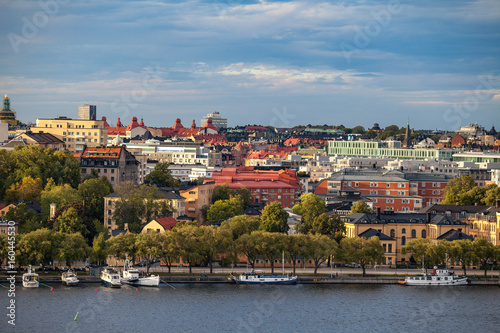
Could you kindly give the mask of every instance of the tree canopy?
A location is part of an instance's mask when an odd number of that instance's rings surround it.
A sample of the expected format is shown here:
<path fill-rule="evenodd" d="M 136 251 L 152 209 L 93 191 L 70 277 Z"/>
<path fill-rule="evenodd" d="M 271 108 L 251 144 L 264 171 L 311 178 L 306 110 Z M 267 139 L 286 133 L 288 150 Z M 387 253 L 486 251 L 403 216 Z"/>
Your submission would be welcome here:
<path fill-rule="evenodd" d="M 361 200 L 359 200 L 352 205 L 350 215 L 357 213 L 372 213 L 374 212 L 367 203 Z"/>
<path fill-rule="evenodd" d="M 287 233 L 289 229 L 288 222 L 287 224 L 289 215 L 283 208 L 280 202 L 276 201 L 270 204 L 266 205 L 262 212 L 261 218 L 261 222 L 259 230 L 271 232 Z"/>

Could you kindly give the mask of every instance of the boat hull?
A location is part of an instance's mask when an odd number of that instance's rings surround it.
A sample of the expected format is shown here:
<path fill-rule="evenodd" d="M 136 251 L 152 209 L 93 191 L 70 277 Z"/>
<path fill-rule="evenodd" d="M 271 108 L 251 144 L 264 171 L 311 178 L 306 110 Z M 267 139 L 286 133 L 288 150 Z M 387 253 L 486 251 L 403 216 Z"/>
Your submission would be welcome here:
<path fill-rule="evenodd" d="M 66 281 L 62 281 L 63 285 L 70 286 L 77 286 L 79 284 L 79 280 L 74 281 L 76 280 L 68 281 L 67 279 Z"/>
<path fill-rule="evenodd" d="M 409 286 L 453 286 L 464 285 L 468 285 L 469 282 L 467 278 L 460 278 L 455 280 L 441 281 L 425 281 L 427 280 L 420 281 L 416 280 L 418 281 L 405 280 L 403 284 Z"/>
<path fill-rule="evenodd" d="M 260 285 L 294 285 L 297 283 L 297 279 L 293 279 L 295 280 L 281 281 L 248 281 L 234 280 L 235 283 L 241 285 L 253 284 Z"/>
<path fill-rule="evenodd" d="M 119 288 L 121 287 L 121 283 L 112 283 L 108 281 L 104 280 L 101 280 L 103 285 L 106 287 L 115 288 Z"/>
<path fill-rule="evenodd" d="M 33 282 L 35 281 L 23 281 L 23 287 L 30 288 L 38 288 L 39 286 L 39 282 L 37 281 Z"/>
<path fill-rule="evenodd" d="M 158 276 L 153 276 L 149 277 L 146 277 L 132 280 L 124 279 L 122 277 L 121 281 L 122 283 L 131 285 L 136 286 L 147 286 L 158 287 L 160 282 L 160 277 Z"/>

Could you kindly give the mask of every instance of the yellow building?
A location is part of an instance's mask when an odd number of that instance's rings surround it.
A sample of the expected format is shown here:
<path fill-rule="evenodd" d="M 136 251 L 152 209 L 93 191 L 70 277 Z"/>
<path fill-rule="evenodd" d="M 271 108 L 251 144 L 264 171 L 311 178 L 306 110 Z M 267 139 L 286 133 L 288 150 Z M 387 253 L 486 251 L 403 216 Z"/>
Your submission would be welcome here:
<path fill-rule="evenodd" d="M 470 235 L 475 238 L 481 238 L 486 240 L 494 245 L 500 245 L 498 232 L 500 225 L 500 216 L 497 211 L 496 216 L 488 217 L 477 218 L 467 221 L 470 227 Z"/>
<path fill-rule="evenodd" d="M 203 221 L 201 210 L 203 206 L 210 206 L 211 204 L 213 193 L 215 187 L 215 183 L 206 183 L 192 187 L 186 190 L 181 190 L 180 195 L 186 199 L 185 206 L 187 216 L 194 218 L 199 222 Z"/>
<path fill-rule="evenodd" d="M 43 132 L 52 134 L 64 142 L 66 149 L 71 152 L 82 152 L 85 146 L 91 147 L 106 146 L 107 144 L 107 130 L 104 126 L 104 120 L 75 120 L 65 117 L 60 117 L 53 119 L 36 119 L 36 127 L 31 127 L 31 131 L 35 133 Z"/>
<path fill-rule="evenodd" d="M 178 222 L 175 218 L 171 217 L 162 217 L 160 218 L 156 218 L 144 226 L 141 232 L 142 233 L 164 233 L 167 231 L 171 230 Z"/>
<path fill-rule="evenodd" d="M 16 112 L 10 109 L 10 101 L 9 97 L 5 94 L 3 101 L 3 107 L 1 111 L 0 109 L 0 122 L 9 124 L 11 126 L 15 126 L 19 124 L 18 120 L 16 118 Z"/>
<path fill-rule="evenodd" d="M 383 213 L 370 213 L 372 214 L 358 213 L 347 216 L 342 218 L 346 226 L 346 237 L 353 237 L 360 236 L 369 229 L 373 229 L 378 232 L 384 234 L 390 238 L 395 240 L 395 243 L 387 242 L 386 263 L 388 265 L 407 261 L 411 255 L 402 256 L 401 251 L 408 241 L 420 238 L 428 238 L 436 240 L 440 236 L 453 229 L 457 230 L 466 234 L 469 234 L 469 225 L 448 215 L 427 214 L 413 213 L 400 213 L 388 212 L 387 214 Z M 389 251 L 389 244 L 393 244 L 392 251 Z"/>
<path fill-rule="evenodd" d="M 104 226 L 110 230 L 117 230 L 118 228 L 116 221 L 112 218 L 115 208 L 116 202 L 122 198 L 115 192 L 105 197 L 104 198 L 105 207 L 104 214 Z M 162 200 L 167 202 L 175 210 L 173 214 L 174 218 L 185 215 L 185 198 L 174 192 L 163 192 L 166 197 L 157 200 Z M 146 223 L 148 221 L 142 221 L 142 223 Z"/>

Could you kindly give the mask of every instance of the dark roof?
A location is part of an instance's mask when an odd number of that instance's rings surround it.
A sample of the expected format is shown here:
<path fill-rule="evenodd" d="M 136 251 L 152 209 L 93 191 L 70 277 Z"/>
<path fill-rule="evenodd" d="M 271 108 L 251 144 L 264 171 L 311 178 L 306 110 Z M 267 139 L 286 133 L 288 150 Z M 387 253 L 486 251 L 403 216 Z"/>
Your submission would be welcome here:
<path fill-rule="evenodd" d="M 41 214 L 41 205 L 34 201 L 19 201 L 13 204 L 17 207 L 20 203 L 22 203 L 26 204 L 27 208 L 32 210 L 36 212 L 37 214 Z"/>
<path fill-rule="evenodd" d="M 471 214 L 485 214 L 483 215 L 495 214 L 497 211 L 496 207 L 492 206 L 485 206 L 477 205 L 479 206 L 471 205 L 449 205 L 435 204 L 424 208 L 418 211 L 420 213 L 444 213 L 449 212 L 458 214 L 462 213 Z"/>
<path fill-rule="evenodd" d="M 384 240 L 390 240 L 394 241 L 395 239 L 386 235 L 386 234 L 380 232 L 374 229 L 370 228 L 367 230 L 366 230 L 358 235 L 359 237 L 363 237 L 367 239 L 372 238 L 370 237 L 377 236 L 381 241 Z"/>
<path fill-rule="evenodd" d="M 463 239 L 467 239 L 471 240 L 475 239 L 473 237 L 462 232 L 458 230 L 452 229 L 451 229 L 437 238 L 439 240 L 444 240 L 451 241 Z"/>
<path fill-rule="evenodd" d="M 111 230 L 111 236 L 114 237 L 115 237 L 121 234 L 126 234 L 127 231 L 125 230 Z"/>
<path fill-rule="evenodd" d="M 63 144 L 63 141 L 53 135 L 49 133 L 42 133 L 44 132 L 35 133 L 28 131 L 24 133 L 24 134 L 37 142 L 37 143 L 42 144 Z"/>
<path fill-rule="evenodd" d="M 388 213 L 384 212 L 380 214 L 380 218 L 377 218 L 377 213 L 358 213 L 344 217 L 344 218 L 348 223 L 361 224 L 376 224 L 399 223 L 427 223 L 437 225 L 465 225 L 467 224 L 448 215 L 427 214 L 411 213 L 400 213 L 394 212 Z"/>

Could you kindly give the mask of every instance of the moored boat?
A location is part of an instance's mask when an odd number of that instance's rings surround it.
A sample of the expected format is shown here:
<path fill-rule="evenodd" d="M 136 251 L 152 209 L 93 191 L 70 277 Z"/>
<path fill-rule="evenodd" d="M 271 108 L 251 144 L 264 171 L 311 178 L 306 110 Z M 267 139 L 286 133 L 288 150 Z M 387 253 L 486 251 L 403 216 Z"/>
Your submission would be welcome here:
<path fill-rule="evenodd" d="M 297 276 L 281 275 L 264 275 L 262 271 L 256 271 L 252 270 L 251 272 L 245 272 L 237 277 L 233 277 L 232 280 L 237 284 L 270 284 L 287 285 L 291 285 L 296 284 L 298 279 Z"/>
<path fill-rule="evenodd" d="M 23 274 L 22 279 L 23 287 L 34 288 L 40 287 L 39 286 L 39 275 L 32 270 L 31 264 L 27 272 Z"/>
<path fill-rule="evenodd" d="M 128 259 L 125 260 L 124 268 L 121 279 L 120 279 L 122 283 L 137 286 L 159 286 L 160 280 L 159 275 L 143 276 L 142 278 L 138 269 L 131 267 Z"/>
<path fill-rule="evenodd" d="M 77 275 L 73 269 L 68 269 L 68 271 L 64 272 L 61 277 L 62 283 L 68 286 L 74 286 L 78 285 L 79 281 Z"/>
<path fill-rule="evenodd" d="M 106 268 L 102 271 L 101 276 L 101 280 L 103 285 L 109 287 L 117 288 L 121 287 L 120 276 L 118 272 L 112 268 Z"/>
<path fill-rule="evenodd" d="M 425 286 L 432 285 L 430 286 L 445 285 L 467 285 L 469 282 L 467 277 L 460 277 L 455 274 L 450 273 L 447 269 L 439 269 L 435 266 L 433 270 L 432 274 L 428 274 L 424 273 L 418 276 L 409 276 L 403 281 L 399 281 L 400 284 L 414 286 Z"/>

